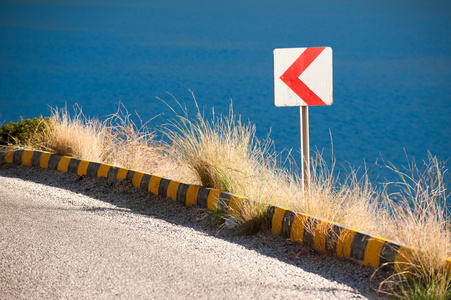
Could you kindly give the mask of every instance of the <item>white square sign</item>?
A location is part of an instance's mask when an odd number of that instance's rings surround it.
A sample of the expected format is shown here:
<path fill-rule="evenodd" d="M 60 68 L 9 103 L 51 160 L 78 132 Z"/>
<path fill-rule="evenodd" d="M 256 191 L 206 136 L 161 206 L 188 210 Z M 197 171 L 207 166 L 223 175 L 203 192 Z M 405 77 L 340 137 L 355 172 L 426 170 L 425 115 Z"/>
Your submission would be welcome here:
<path fill-rule="evenodd" d="M 274 49 L 274 82 L 275 106 L 308 106 L 331 105 L 333 101 L 332 62 L 332 48 L 328 47 L 312 47 L 308 48 L 296 48 Z"/>

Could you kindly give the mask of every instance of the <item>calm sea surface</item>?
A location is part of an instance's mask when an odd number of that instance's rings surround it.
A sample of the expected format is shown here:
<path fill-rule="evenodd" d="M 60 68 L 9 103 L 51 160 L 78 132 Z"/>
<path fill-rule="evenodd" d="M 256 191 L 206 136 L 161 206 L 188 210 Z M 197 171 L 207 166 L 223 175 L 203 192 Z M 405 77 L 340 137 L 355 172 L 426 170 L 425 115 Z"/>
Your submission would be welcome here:
<path fill-rule="evenodd" d="M 293 1 L 245 0 L 209 1 L 205 0 L 125 1 L 106 0 L 50 1 L 0 1 L 0 123 L 50 114 L 49 107 L 71 107 L 78 102 L 86 115 L 100 117 L 114 113 L 120 100 L 132 112 L 136 110 L 144 121 L 162 113 L 150 123 L 156 126 L 174 116 L 157 97 L 171 102 L 170 93 L 194 112 L 194 103 L 189 90 L 193 91 L 200 107 L 209 113 L 213 107 L 216 113 L 227 113 L 232 98 L 235 113 L 256 125 L 258 137 L 264 138 L 270 130 L 277 149 L 299 149 L 299 111 L 298 107 L 280 108 L 274 107 L 273 70 L 273 48 L 328 46 L 333 48 L 334 104 L 330 107 L 310 107 L 310 148 L 324 151 L 325 157 L 330 159 L 331 145 L 338 164 L 361 166 L 365 162 L 370 166 L 382 158 L 399 166 L 405 164 L 407 155 L 419 161 L 426 159 L 428 151 L 444 160 L 450 159 L 451 152 L 451 1 Z M 377 169 L 374 174 L 385 177 L 384 171 Z"/>

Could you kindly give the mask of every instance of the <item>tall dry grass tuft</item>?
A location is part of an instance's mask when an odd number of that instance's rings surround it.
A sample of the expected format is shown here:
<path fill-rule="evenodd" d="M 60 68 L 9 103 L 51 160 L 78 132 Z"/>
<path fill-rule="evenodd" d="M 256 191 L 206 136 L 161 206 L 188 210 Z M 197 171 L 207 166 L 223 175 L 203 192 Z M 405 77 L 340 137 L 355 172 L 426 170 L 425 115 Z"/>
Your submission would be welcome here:
<path fill-rule="evenodd" d="M 364 231 L 374 233 L 378 229 L 381 215 L 385 214 L 380 205 L 376 200 L 378 196 L 376 190 L 371 184 L 368 178 L 368 172 L 365 170 L 361 176 L 358 171 L 351 168 L 348 170 L 344 181 L 340 181 L 339 174 L 335 174 L 335 161 L 333 160 L 329 166 L 321 154 L 317 151 L 311 160 L 311 180 L 309 193 L 302 198 L 296 208 L 305 213 L 325 219 Z"/>
<path fill-rule="evenodd" d="M 104 162 L 113 165 L 159 175 L 178 180 L 186 180 L 193 176 L 187 166 L 174 155 L 170 149 L 164 148 L 161 142 L 157 138 L 157 133 L 148 125 L 153 119 L 143 122 L 138 113 L 135 111 L 136 118 L 140 121 L 136 123 L 123 104 L 119 103 L 116 113 L 109 116 L 102 124 L 102 129 L 101 133 L 105 146 Z"/>
<path fill-rule="evenodd" d="M 429 160 L 424 162 L 422 167 L 418 167 L 414 160 L 410 161 L 406 170 L 402 171 L 393 166 L 389 168 L 400 176 L 400 182 L 390 184 L 395 186 L 398 191 L 385 194 L 390 212 L 385 222 L 384 235 L 413 248 L 412 252 L 405 256 L 403 262 L 396 264 L 397 273 L 395 277 L 388 280 L 384 284 L 392 287 L 391 293 L 401 298 L 409 299 L 422 296 L 422 299 L 451 299 L 451 265 L 447 266 L 447 260 L 451 255 L 451 226 L 450 213 L 447 201 L 450 193 L 447 189 L 448 175 L 443 163 L 439 162 L 437 158 L 429 154 Z"/>
<path fill-rule="evenodd" d="M 33 135 L 29 146 L 34 148 L 46 150 L 61 155 L 65 155 L 92 161 L 110 164 L 117 166 L 160 175 L 171 178 L 181 180 L 192 177 L 190 170 L 183 161 L 178 160 L 168 149 L 162 150 L 161 143 L 155 140 L 156 136 L 155 132 L 148 126 L 150 121 L 143 123 L 136 112 L 136 117 L 140 123 L 135 123 L 131 115 L 123 104 L 119 103 L 117 111 L 102 121 L 98 119 L 91 119 L 86 117 L 79 106 L 75 106 L 75 113 L 72 117 L 66 108 L 60 109 L 52 107 L 50 120 L 43 131 Z"/>
<path fill-rule="evenodd" d="M 75 116 L 70 116 L 66 106 L 64 109 L 52 108 L 50 121 L 47 125 L 43 132 L 35 136 L 32 143 L 35 147 L 54 152 L 60 155 L 66 155 L 82 159 L 96 161 L 103 161 L 105 150 L 105 144 L 102 138 L 102 124 L 96 119 L 90 119 L 84 116 L 80 107 L 75 106 Z"/>

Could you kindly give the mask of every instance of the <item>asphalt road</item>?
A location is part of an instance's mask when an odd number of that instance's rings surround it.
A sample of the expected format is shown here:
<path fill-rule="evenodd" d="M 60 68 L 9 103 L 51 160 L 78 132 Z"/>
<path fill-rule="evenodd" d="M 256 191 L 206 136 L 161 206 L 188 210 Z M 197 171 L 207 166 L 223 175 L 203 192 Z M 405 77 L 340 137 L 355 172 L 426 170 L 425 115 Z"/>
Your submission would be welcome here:
<path fill-rule="evenodd" d="M 313 257 L 313 262 L 304 261 L 297 264 L 278 257 L 277 250 L 258 250 L 267 247 L 268 243 L 257 242 L 255 238 L 242 238 L 232 239 L 216 237 L 207 231 L 177 223 L 169 212 L 168 218 L 139 213 L 121 205 L 103 201 L 101 197 L 88 196 L 64 187 L 57 171 L 51 173 L 24 167 L 3 165 L 0 169 L 0 299 L 254 299 L 350 299 L 377 298 L 368 287 L 367 278 L 361 280 L 344 277 L 333 263 L 306 266 L 302 264 L 318 264 Z M 185 213 L 191 213 L 184 207 L 180 207 Z M 180 205 L 168 202 L 164 205 Z M 71 176 L 71 185 L 76 184 Z"/>

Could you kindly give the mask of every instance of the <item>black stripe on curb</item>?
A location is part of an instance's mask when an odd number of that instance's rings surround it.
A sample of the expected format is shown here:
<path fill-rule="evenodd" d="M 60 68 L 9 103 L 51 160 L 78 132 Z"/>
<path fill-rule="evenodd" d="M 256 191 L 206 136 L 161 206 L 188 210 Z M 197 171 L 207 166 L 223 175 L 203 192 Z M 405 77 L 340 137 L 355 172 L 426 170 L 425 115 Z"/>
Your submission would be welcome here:
<path fill-rule="evenodd" d="M 207 208 L 207 202 L 208 198 L 211 188 L 201 187 L 200 186 L 198 193 L 197 200 L 197 204 L 202 207 L 205 208 Z"/>
<path fill-rule="evenodd" d="M 68 172 L 69 172 L 77 174 L 78 172 L 78 168 L 81 161 L 82 160 L 78 159 L 72 158 L 69 163 L 68 166 Z"/>
<path fill-rule="evenodd" d="M 13 157 L 13 163 L 16 164 L 21 165 L 22 163 L 22 158 L 24 150 L 18 150 L 14 152 Z"/>
<path fill-rule="evenodd" d="M 140 189 L 142 189 L 148 191 L 148 186 L 150 181 L 151 175 L 149 174 L 144 174 L 141 180 L 140 185 Z"/>
<path fill-rule="evenodd" d="M 167 197 L 167 191 L 169 184 L 172 181 L 163 177 L 160 181 L 159 187 L 158 190 L 158 195 L 162 197 Z"/>
<path fill-rule="evenodd" d="M 120 168 L 113 166 L 111 166 L 108 171 L 107 175 L 107 179 L 114 180 L 118 179 L 117 178 L 117 175 Z"/>
<path fill-rule="evenodd" d="M 285 238 L 290 238 L 291 234 L 292 225 L 295 217 L 295 213 L 294 212 L 290 210 L 286 210 L 283 217 L 282 221 L 281 230 L 281 236 Z"/>
<path fill-rule="evenodd" d="M 318 219 L 313 217 L 308 217 L 304 227 L 303 240 L 303 245 L 305 245 L 311 248 L 314 248 L 314 235 Z"/>
<path fill-rule="evenodd" d="M 90 177 L 97 177 L 98 171 L 101 164 L 99 163 L 93 162 L 89 162 L 89 164 L 87 170 L 87 176 Z"/>
<path fill-rule="evenodd" d="M 31 160 L 31 165 L 35 167 L 40 167 L 40 162 L 42 155 L 43 152 L 41 151 L 33 151 L 32 157 Z"/>
<path fill-rule="evenodd" d="M 185 205 L 186 205 L 186 194 L 190 185 L 189 184 L 181 183 L 180 182 L 177 192 L 177 202 L 181 203 Z"/>
<path fill-rule="evenodd" d="M 343 228 L 335 224 L 332 224 L 330 228 L 328 230 L 326 237 L 325 250 L 327 251 L 336 253 L 336 249 L 338 240 L 339 237 L 342 229 Z"/>
<path fill-rule="evenodd" d="M 228 212 L 228 210 L 230 199 L 232 195 L 231 193 L 227 192 L 221 192 L 219 196 L 218 203 L 218 211 L 224 212 Z"/>
<path fill-rule="evenodd" d="M 358 232 L 355 235 L 351 245 L 351 252 L 350 256 L 358 261 L 362 261 L 363 262 L 365 257 L 365 253 L 366 247 L 371 236 L 364 233 Z"/>
<path fill-rule="evenodd" d="M 393 264 L 399 251 L 400 247 L 400 245 L 386 240 L 380 252 L 379 265 L 383 271 L 393 271 L 394 269 L 394 264 Z"/>
<path fill-rule="evenodd" d="M 48 168 L 54 170 L 58 170 L 58 165 L 61 158 L 61 156 L 54 154 L 52 154 L 49 159 L 48 166 Z"/>
<path fill-rule="evenodd" d="M 135 172 L 134 170 L 128 170 L 126 175 L 125 179 L 132 181 L 133 181 L 133 179 Z"/>
<path fill-rule="evenodd" d="M 269 228 L 273 227 L 272 226 L 272 221 L 276 208 L 276 206 L 272 205 L 270 205 L 267 210 L 266 217 L 266 223 Z"/>

